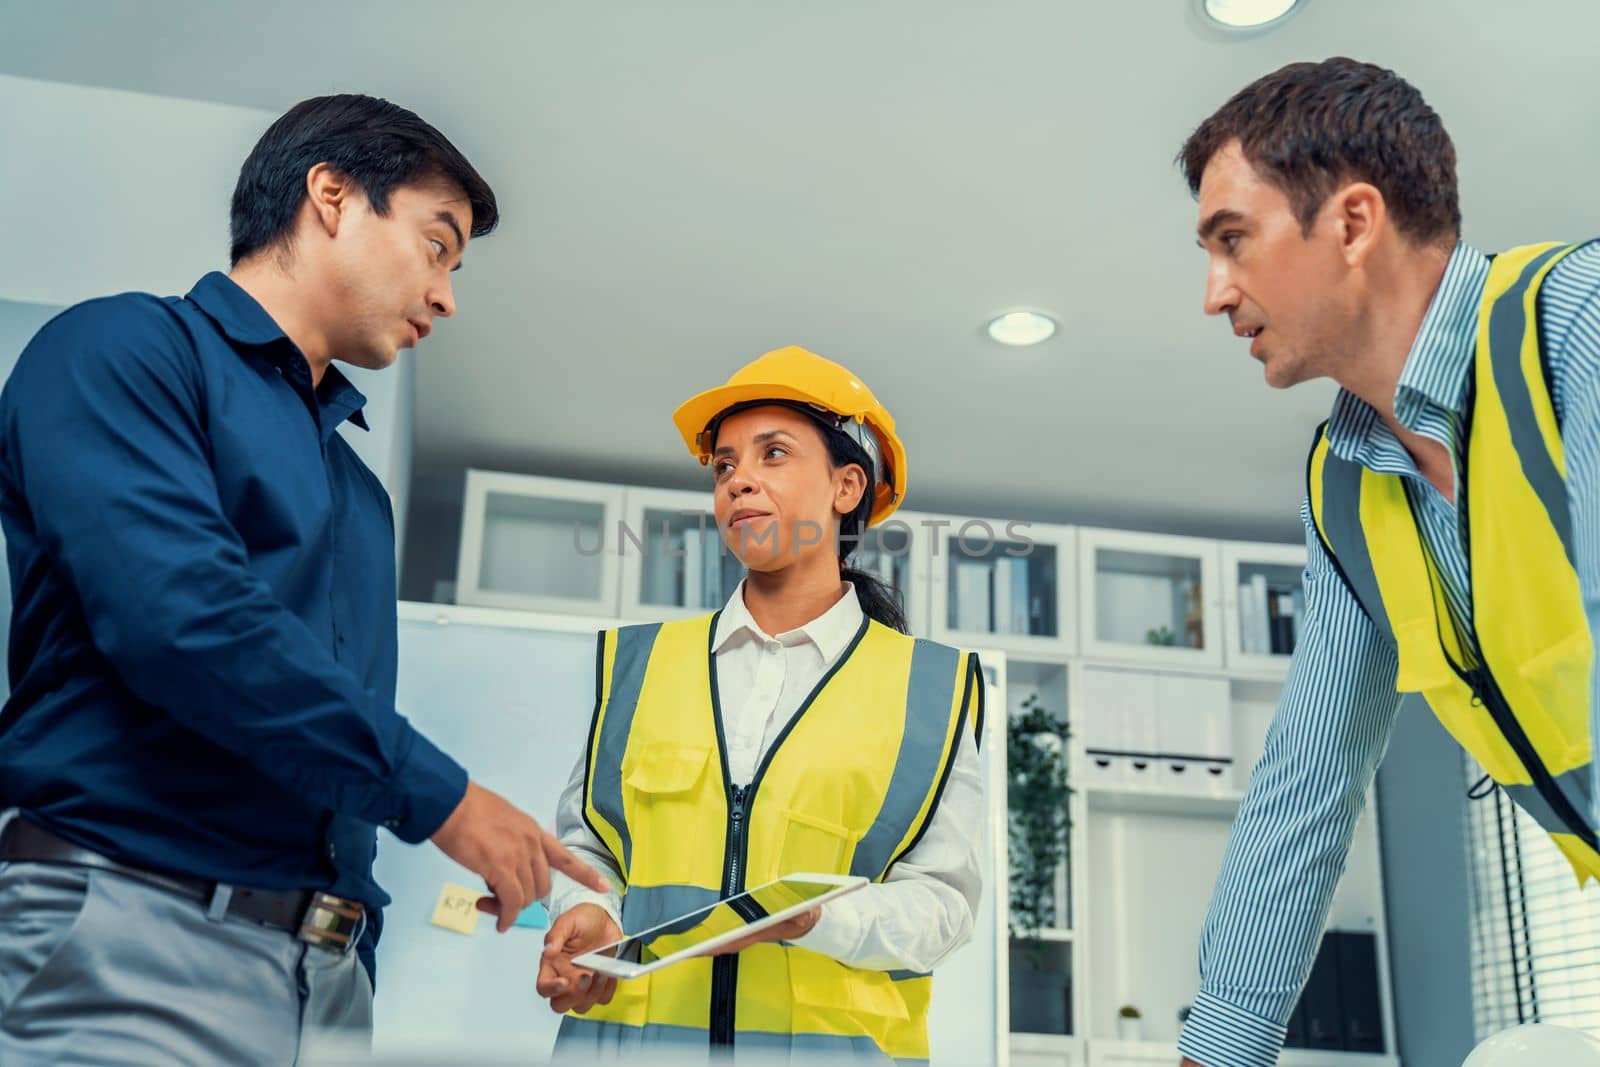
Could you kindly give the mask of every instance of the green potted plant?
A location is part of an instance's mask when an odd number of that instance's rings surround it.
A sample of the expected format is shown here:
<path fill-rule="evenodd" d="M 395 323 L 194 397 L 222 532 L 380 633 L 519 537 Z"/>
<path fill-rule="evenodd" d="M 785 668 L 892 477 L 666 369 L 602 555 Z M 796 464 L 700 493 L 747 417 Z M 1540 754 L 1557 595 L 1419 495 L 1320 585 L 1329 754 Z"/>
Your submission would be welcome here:
<path fill-rule="evenodd" d="M 1141 1013 L 1135 1006 L 1125 1005 L 1119 1009 L 1117 1022 L 1118 1036 L 1119 1040 L 1128 1041 L 1141 1041 Z"/>
<path fill-rule="evenodd" d="M 1008 848 L 1010 883 L 1011 986 L 1012 1030 L 1024 1032 L 1070 1033 L 1070 971 L 1052 950 L 1060 944 L 1039 941 L 1039 930 L 1057 925 L 1056 873 L 1068 855 L 1070 826 L 1067 741 L 1070 736 L 1066 723 L 1049 712 L 1035 692 L 1021 702 L 1020 713 L 1008 719 Z"/>

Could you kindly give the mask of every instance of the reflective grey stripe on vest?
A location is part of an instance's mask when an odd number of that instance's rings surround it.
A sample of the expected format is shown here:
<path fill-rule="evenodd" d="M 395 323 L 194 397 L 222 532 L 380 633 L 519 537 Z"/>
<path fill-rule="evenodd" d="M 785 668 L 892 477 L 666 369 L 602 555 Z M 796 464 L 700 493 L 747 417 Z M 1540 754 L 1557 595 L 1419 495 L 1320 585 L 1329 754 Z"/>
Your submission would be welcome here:
<path fill-rule="evenodd" d="M 892 981 L 897 982 L 917 980 L 932 977 L 931 972 L 919 972 L 908 970 L 894 970 L 886 972 Z"/>
<path fill-rule="evenodd" d="M 701 1028 L 654 1024 L 638 1027 L 625 1024 L 580 1018 L 568 1015 L 562 1018 L 550 1062 L 576 1065 L 613 1062 L 706 1064 L 709 1051 L 709 1033 Z M 642 1055 L 647 1048 L 649 1054 L 647 1059 Z"/>
<path fill-rule="evenodd" d="M 647 664 L 660 628 L 658 623 L 624 627 L 617 631 L 610 691 L 595 748 L 589 785 L 590 798 L 594 807 L 619 835 L 622 847 L 621 872 L 625 879 L 631 863 L 631 843 L 622 800 L 622 762 L 629 738 Z"/>
<path fill-rule="evenodd" d="M 668 920 L 717 903 L 722 895 L 715 889 L 676 884 L 656 886 L 630 886 L 622 899 L 622 926 L 625 934 L 630 936 L 653 928 Z M 662 930 L 658 936 L 681 932 L 697 924 L 698 920 L 687 920 Z"/>
<path fill-rule="evenodd" d="M 1394 632 L 1381 597 L 1374 566 L 1360 519 L 1360 504 L 1363 470 L 1362 465 L 1337 457 L 1329 446 L 1318 445 L 1327 449 L 1324 462 L 1320 526 L 1322 535 L 1332 547 L 1334 557 L 1357 598 L 1381 633 L 1394 641 Z"/>
<path fill-rule="evenodd" d="M 928 795 L 942 775 L 954 685 L 961 684 L 956 671 L 962 653 L 953 648 L 917 638 L 914 644 L 907 688 L 904 729 L 891 780 L 873 824 L 855 849 L 850 873 L 877 881 L 895 858 L 894 852 L 914 825 Z"/>
<path fill-rule="evenodd" d="M 1509 424 L 1510 437 L 1523 474 L 1545 508 L 1548 519 L 1559 536 L 1570 565 L 1575 559 L 1566 485 L 1540 431 L 1527 379 L 1521 369 L 1521 353 L 1527 324 L 1524 301 L 1533 277 L 1553 258 L 1567 252 L 1567 246 L 1549 249 L 1527 264 L 1518 280 L 1490 307 L 1489 335 L 1492 376 Z"/>
<path fill-rule="evenodd" d="M 1556 814 L 1535 785 L 1502 785 L 1501 787 L 1513 801 L 1533 818 L 1541 828 L 1551 833 L 1572 835 L 1574 829 Z M 1579 813 L 1585 815 L 1593 811 L 1590 764 L 1566 771 L 1554 778 L 1554 782 Z"/>
<path fill-rule="evenodd" d="M 635 1063 L 706 1063 L 710 1052 L 708 1031 L 697 1028 L 651 1023 L 640 1027 L 568 1016 L 562 1019 L 551 1062 L 579 1064 L 627 1061 Z M 737 1030 L 734 1045 L 740 1064 L 834 1063 L 927 1064 L 926 1060 L 894 1059 L 885 1054 L 870 1037 L 823 1034 L 793 1034 Z"/>

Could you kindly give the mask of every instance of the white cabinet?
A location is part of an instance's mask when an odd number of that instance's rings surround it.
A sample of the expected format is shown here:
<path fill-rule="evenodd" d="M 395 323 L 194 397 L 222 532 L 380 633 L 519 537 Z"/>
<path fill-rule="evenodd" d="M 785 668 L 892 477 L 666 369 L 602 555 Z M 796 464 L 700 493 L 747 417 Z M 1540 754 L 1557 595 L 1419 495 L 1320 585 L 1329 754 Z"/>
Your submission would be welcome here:
<path fill-rule="evenodd" d="M 1082 780 L 1090 791 L 1143 791 L 1212 796 L 1227 796 L 1233 788 L 1233 739 L 1229 683 L 1225 678 L 1117 669 L 1093 666 L 1083 668 L 1081 708 L 1083 739 Z"/>
<path fill-rule="evenodd" d="M 1088 1067 L 1173 1067 L 1181 1060 L 1175 1042 L 1168 1044 L 1127 1040 L 1097 1040 L 1089 1041 Z"/>
<path fill-rule="evenodd" d="M 1158 678 L 1156 700 L 1157 788 L 1185 793 L 1223 795 L 1234 789 L 1233 744 L 1229 681 L 1213 676 L 1163 675 Z"/>
<path fill-rule="evenodd" d="M 722 608 L 744 574 L 742 564 L 728 549 L 716 524 L 710 493 L 637 488 L 626 489 L 624 517 L 615 545 L 620 554 L 621 616 L 630 619 L 656 620 L 697 616 Z"/>
<path fill-rule="evenodd" d="M 1307 556 L 1304 546 L 1226 542 L 1221 545 L 1222 582 L 1227 660 L 1230 670 L 1281 677 L 1285 673 L 1298 637 L 1304 613 L 1303 574 Z"/>
<path fill-rule="evenodd" d="M 727 546 L 716 525 L 709 493 L 633 487 L 473 470 L 468 472 L 455 598 L 461 604 L 610 619 L 649 620 L 690 617 L 721 609 L 745 574 L 743 565 Z M 887 582 L 899 594 L 912 634 L 930 634 L 928 559 L 932 535 L 917 512 L 898 512 L 885 522 L 864 532 L 848 563 Z"/>
<path fill-rule="evenodd" d="M 1010 1067 L 1082 1067 L 1085 1062 L 1082 1041 L 1076 1038 L 1024 1033 L 1012 1033 L 1009 1044 Z"/>
<path fill-rule="evenodd" d="M 1120 660 L 1167 668 L 1219 668 L 1223 665 L 1217 542 L 1205 539 L 1083 528 L 1077 532 L 1084 594 L 1079 600 L 1082 652 L 1086 657 Z"/>
<path fill-rule="evenodd" d="M 1020 655 L 1073 652 L 1075 531 L 1072 527 L 949 516 L 923 516 L 932 592 L 932 634 L 936 639 L 957 645 L 986 644 Z"/>
<path fill-rule="evenodd" d="M 467 477 L 457 575 L 457 602 L 469 605 L 612 618 L 618 613 L 619 558 L 615 541 L 623 506 L 623 487 L 550 478 L 470 470 Z"/>

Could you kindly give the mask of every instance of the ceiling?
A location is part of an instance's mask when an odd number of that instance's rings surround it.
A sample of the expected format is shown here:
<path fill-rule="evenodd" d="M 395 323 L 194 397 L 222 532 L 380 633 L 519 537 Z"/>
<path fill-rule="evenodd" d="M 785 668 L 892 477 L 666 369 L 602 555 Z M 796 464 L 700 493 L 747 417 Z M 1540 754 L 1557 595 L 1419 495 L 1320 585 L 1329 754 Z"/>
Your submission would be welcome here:
<path fill-rule="evenodd" d="M 1288 61 L 1345 53 L 1391 66 L 1416 83 L 1443 117 L 1458 146 L 1467 238 L 1481 247 L 1598 232 L 1600 5 L 1588 0 L 1313 0 L 1271 33 L 1229 36 L 1201 24 L 1190 0 L 738 3 L 215 3 L 204 0 L 0 2 L 0 73 L 281 110 L 302 97 L 340 89 L 373 92 L 410 106 L 451 135 L 496 187 L 505 219 L 498 234 L 472 247 L 456 288 L 460 310 L 419 352 L 416 457 L 419 478 L 456 486 L 465 465 L 683 487 L 707 484 L 671 430 L 672 407 L 766 349 L 798 342 L 854 368 L 894 412 L 910 451 L 912 508 L 1278 539 L 1295 539 L 1305 447 L 1333 394 L 1327 382 L 1274 394 L 1225 324 L 1201 316 L 1203 258 L 1192 242 L 1194 207 L 1171 161 L 1185 134 L 1243 83 Z M 987 319 L 1014 306 L 1047 310 L 1063 327 L 1038 348 L 1005 350 L 982 335 Z"/>

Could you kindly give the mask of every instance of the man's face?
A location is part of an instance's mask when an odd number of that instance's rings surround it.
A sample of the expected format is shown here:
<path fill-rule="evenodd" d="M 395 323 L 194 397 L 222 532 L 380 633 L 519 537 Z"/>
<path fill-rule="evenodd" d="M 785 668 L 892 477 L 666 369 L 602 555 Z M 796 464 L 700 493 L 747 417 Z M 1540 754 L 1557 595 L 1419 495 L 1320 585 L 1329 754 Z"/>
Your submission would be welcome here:
<path fill-rule="evenodd" d="M 1328 374 L 1338 357 L 1354 314 L 1348 282 L 1350 269 L 1341 253 L 1338 234 L 1325 204 L 1309 234 L 1304 233 L 1285 193 L 1261 177 L 1234 141 L 1215 154 L 1204 169 L 1199 192 L 1199 242 L 1210 258 L 1204 302 L 1207 315 L 1227 315 L 1237 336 L 1250 338 L 1249 354 L 1263 364 L 1267 383 L 1281 389 Z"/>
<path fill-rule="evenodd" d="M 364 368 L 381 369 L 394 363 L 400 349 L 414 346 L 431 331 L 434 318 L 451 316 L 455 309 L 450 273 L 459 267 L 471 227 L 471 208 L 459 186 L 436 177 L 392 190 L 386 217 L 376 214 L 364 195 L 356 192 L 341 215 L 337 239 L 329 243 L 324 275 L 327 283 L 321 304 L 326 310 L 326 330 L 333 358 Z"/>

